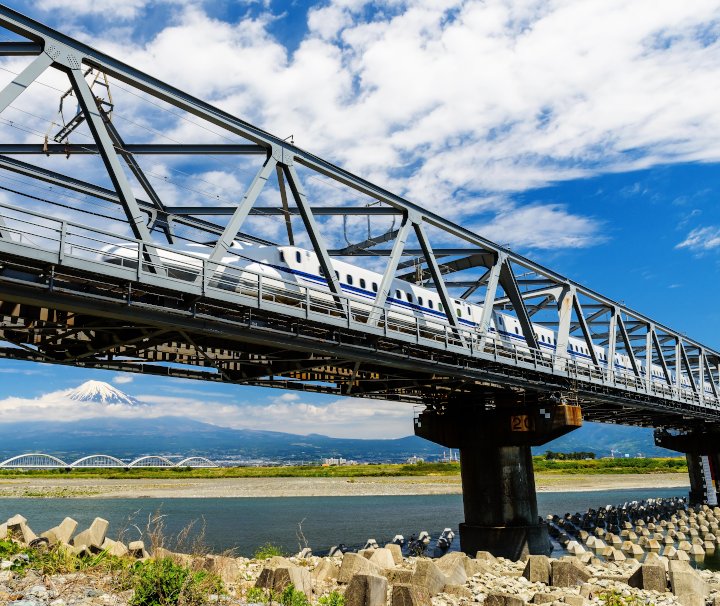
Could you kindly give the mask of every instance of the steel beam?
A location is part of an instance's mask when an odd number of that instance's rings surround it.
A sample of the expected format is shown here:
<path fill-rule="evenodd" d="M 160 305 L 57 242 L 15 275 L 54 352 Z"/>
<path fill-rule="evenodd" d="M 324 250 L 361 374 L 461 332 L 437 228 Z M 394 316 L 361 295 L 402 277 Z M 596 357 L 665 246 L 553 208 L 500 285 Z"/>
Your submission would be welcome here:
<path fill-rule="evenodd" d="M 353 255 L 355 252 L 373 247 L 378 244 L 390 241 L 395 240 L 399 232 L 399 229 L 393 229 L 385 233 L 368 239 L 358 243 L 349 245 L 343 249 L 338 250 L 337 256 Z"/>
<path fill-rule="evenodd" d="M 246 144 L 235 145 L 231 144 L 212 145 L 208 144 L 146 144 L 126 143 L 118 147 L 118 152 L 125 152 L 135 155 L 209 155 L 213 156 L 224 155 L 267 155 L 267 149 L 261 146 Z M 0 145 L 0 155 L 95 155 L 100 153 L 100 148 L 94 144 L 51 143 L 45 144 L 23 144 L 8 143 Z"/>
<path fill-rule="evenodd" d="M 37 58 L 29 65 L 9 84 L 0 92 L 0 114 L 17 99 L 46 69 L 52 65 L 52 60 L 48 55 L 43 53 L 37 56 Z"/>
<path fill-rule="evenodd" d="M 512 304 L 517 318 L 521 326 L 527 345 L 532 349 L 539 349 L 539 345 L 528 314 L 521 294 L 518 287 L 514 273 L 511 267 L 509 258 L 506 258 L 505 262 L 502 264 L 499 279 L 501 285 L 508 298 Z"/>
<path fill-rule="evenodd" d="M 42 45 L 31 42 L 0 42 L 0 56 L 35 56 L 42 53 Z"/>
<path fill-rule="evenodd" d="M 580 327 L 592 359 L 596 367 L 600 368 L 599 360 L 595 351 L 591 333 L 585 320 L 583 311 L 576 292 L 573 292 L 573 305 L 578 321 Z"/>
<path fill-rule="evenodd" d="M 672 382 L 670 373 L 666 362 L 665 357 L 656 332 L 654 326 L 652 328 L 652 335 L 653 343 L 658 355 L 665 379 L 668 385 L 672 387 Z"/>
<path fill-rule="evenodd" d="M 360 215 L 381 216 L 402 214 L 402 212 L 390 207 L 377 207 L 365 208 L 312 206 L 314 216 L 347 216 Z M 229 206 L 171 206 L 167 208 L 168 212 L 178 216 L 189 215 L 232 215 L 235 207 Z M 294 206 L 289 206 L 286 212 L 282 207 L 255 207 L 250 210 L 250 215 L 273 217 L 288 214 L 292 216 L 300 216 L 300 210 Z M 361 256 L 372 256 L 368 254 Z"/>
<path fill-rule="evenodd" d="M 637 362 L 627 329 L 621 315 L 617 315 L 617 323 L 625 346 L 626 352 L 630 360 L 632 368 L 636 376 L 640 379 L 641 375 Z"/>
<path fill-rule="evenodd" d="M 487 338 L 494 309 L 497 289 L 502 265 L 506 262 L 506 256 L 501 254 L 497 258 L 491 267 L 488 272 L 487 286 L 484 300 L 482 306 L 482 313 L 480 322 L 480 326 L 478 330 L 483 346 Z M 498 330 L 496 325 L 496 331 Z"/>

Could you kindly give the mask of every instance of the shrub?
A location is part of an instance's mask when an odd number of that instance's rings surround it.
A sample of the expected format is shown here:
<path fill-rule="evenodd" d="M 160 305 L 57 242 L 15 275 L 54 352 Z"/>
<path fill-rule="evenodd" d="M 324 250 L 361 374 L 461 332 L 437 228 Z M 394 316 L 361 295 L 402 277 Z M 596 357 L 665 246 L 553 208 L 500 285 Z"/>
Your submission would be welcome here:
<path fill-rule="evenodd" d="M 253 588 L 248 589 L 246 596 L 246 601 L 249 603 L 256 603 L 267 604 L 270 602 L 270 598 L 267 592 L 260 588 L 256 587 L 251 587 Z"/>
<path fill-rule="evenodd" d="M 133 606 L 174 606 L 180 604 L 187 606 L 200 606 L 206 604 L 210 595 L 220 593 L 223 589 L 222 584 L 218 577 L 206 571 L 193 571 L 166 558 L 159 560 L 149 560 L 145 562 L 137 562 L 131 567 L 129 579 L 130 586 L 135 588 L 134 594 L 129 603 Z"/>
<path fill-rule="evenodd" d="M 268 542 L 258 547 L 255 551 L 253 555 L 254 559 L 268 559 L 275 556 L 281 556 L 285 555 L 285 554 L 281 547 Z"/>
<path fill-rule="evenodd" d="M 279 600 L 283 606 L 311 606 L 307 597 L 302 591 L 296 590 L 293 584 L 289 584 L 283 591 Z"/>
<path fill-rule="evenodd" d="M 647 603 L 636 595 L 624 596 L 617 590 L 613 590 L 611 591 L 607 591 L 598 595 L 600 602 L 605 606 L 647 606 L 653 606 L 653 603 Z"/>
<path fill-rule="evenodd" d="M 318 601 L 321 606 L 345 606 L 345 599 L 343 595 L 337 591 L 332 591 L 331 593 L 320 597 Z"/>

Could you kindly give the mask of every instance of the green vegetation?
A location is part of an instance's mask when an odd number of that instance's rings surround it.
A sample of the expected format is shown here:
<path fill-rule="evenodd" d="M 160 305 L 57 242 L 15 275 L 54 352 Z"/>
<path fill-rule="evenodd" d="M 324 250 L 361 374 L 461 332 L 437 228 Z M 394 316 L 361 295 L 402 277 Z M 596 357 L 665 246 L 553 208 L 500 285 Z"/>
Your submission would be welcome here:
<path fill-rule="evenodd" d="M 256 559 L 261 560 L 268 559 L 275 556 L 284 556 L 285 554 L 282 549 L 282 548 L 269 542 L 259 546 L 255 551 L 253 556 L 255 560 Z"/>
<path fill-rule="evenodd" d="M 604 606 L 654 606 L 653 602 L 647 602 L 635 595 L 627 596 L 623 596 L 618 590 L 613 590 L 604 592 L 598 595 L 598 598 Z"/>
<path fill-rule="evenodd" d="M 278 604 L 282 606 L 311 606 L 307 597 L 302 591 L 296 590 L 292 584 L 289 584 L 280 594 L 272 591 L 258 588 L 251 588 L 247 590 L 246 599 L 248 603 L 274 604 Z M 327 596 L 320 597 L 319 603 L 323 606 L 344 606 L 344 597 L 337 592 L 333 592 Z M 322 600 L 326 598 L 325 602 Z"/>
<path fill-rule="evenodd" d="M 326 595 L 320 597 L 318 601 L 321 606 L 345 606 L 345 599 L 343 595 L 337 591 L 333 591 Z"/>
<path fill-rule="evenodd" d="M 687 472 L 687 466 L 685 458 L 608 458 L 589 460 L 549 460 L 543 457 L 534 457 L 534 468 L 536 472 L 556 474 L 640 474 Z"/>
<path fill-rule="evenodd" d="M 76 469 L 71 472 L 63 470 L 0 470 L 0 478 L 67 478 L 138 479 L 207 478 L 212 479 L 258 477 L 341 477 L 350 479 L 360 477 L 437 476 L 457 476 L 460 472 L 459 462 L 446 463 L 392 464 L 370 464 L 326 467 L 322 466 L 233 467 L 203 469 L 180 468 L 161 469 Z M 543 473 L 592 474 L 686 472 L 687 468 L 685 458 L 615 458 L 564 460 L 556 458 L 549 459 L 543 455 L 533 458 L 535 471 Z"/>
<path fill-rule="evenodd" d="M 578 460 L 595 459 L 596 457 L 595 452 L 580 452 L 564 453 L 560 452 L 546 451 L 545 458 L 549 460 Z"/>
<path fill-rule="evenodd" d="M 188 568 L 175 563 L 170 559 L 166 558 L 159 560 L 136 561 L 129 569 L 124 583 L 127 588 L 134 588 L 134 593 L 129 603 L 133 606 L 173 606 L 179 604 L 190 606 L 200 606 L 207 603 L 210 595 L 222 593 L 223 589 L 222 583 L 218 577 L 204 570 L 192 571 Z"/>

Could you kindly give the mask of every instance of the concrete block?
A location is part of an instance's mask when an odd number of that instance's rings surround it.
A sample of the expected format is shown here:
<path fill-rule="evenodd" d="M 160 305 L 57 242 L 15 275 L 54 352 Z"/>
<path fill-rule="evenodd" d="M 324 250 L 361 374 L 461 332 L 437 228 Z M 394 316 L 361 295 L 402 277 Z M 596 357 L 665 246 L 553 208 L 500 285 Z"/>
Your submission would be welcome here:
<path fill-rule="evenodd" d="M 447 584 L 444 588 L 442 593 L 451 596 L 458 598 L 463 598 L 472 601 L 474 597 L 471 590 L 467 587 L 463 585 Z"/>
<path fill-rule="evenodd" d="M 566 594 L 563 598 L 564 603 L 573 606 L 586 606 L 588 603 L 583 596 L 574 594 Z"/>
<path fill-rule="evenodd" d="M 552 592 L 548 593 L 536 593 L 532 599 L 532 603 L 537 604 L 542 604 L 551 603 L 559 600 L 562 596 L 561 592 Z"/>
<path fill-rule="evenodd" d="M 385 545 L 385 549 L 387 549 L 391 552 L 395 565 L 401 564 L 403 561 L 402 549 L 401 549 L 400 545 L 394 543 L 390 543 Z"/>
<path fill-rule="evenodd" d="M 570 587 L 586 583 L 592 576 L 583 564 L 575 561 L 561 560 L 552 561 L 551 568 L 551 585 L 557 587 Z"/>
<path fill-rule="evenodd" d="M 125 557 L 128 553 L 128 548 L 122 542 L 113 540 L 106 538 L 101 546 L 101 550 L 107 552 L 109 555 L 117 557 Z"/>
<path fill-rule="evenodd" d="M 89 548 L 93 547 L 100 548 L 106 537 L 106 533 L 110 523 L 106 520 L 98 517 L 94 519 L 94 520 L 89 528 L 79 533 L 72 540 L 72 545 L 80 547 L 79 546 L 85 545 Z"/>
<path fill-rule="evenodd" d="M 375 552 L 375 548 L 368 548 L 364 549 L 360 549 L 357 553 L 367 559 L 370 559 L 374 553 Z"/>
<path fill-rule="evenodd" d="M 30 528 L 27 524 L 27 519 L 20 515 L 15 515 L 7 520 L 7 528 L 6 532 L 7 538 L 21 543 L 28 544 L 36 538 L 37 536 Z"/>
<path fill-rule="evenodd" d="M 307 568 L 295 566 L 289 567 L 279 567 L 274 570 L 273 583 L 273 590 L 280 594 L 288 585 L 292 584 L 296 590 L 303 592 L 309 599 L 312 595 L 312 581 L 310 573 Z"/>
<path fill-rule="evenodd" d="M 656 564 L 650 564 L 644 563 L 628 578 L 628 585 L 640 589 L 657 591 L 662 593 L 667 590 L 667 582 L 665 569 L 660 563 Z"/>
<path fill-rule="evenodd" d="M 356 574 L 350 581 L 344 594 L 346 606 L 386 606 L 388 585 L 387 579 L 382 576 L 367 574 Z"/>
<path fill-rule="evenodd" d="M 531 582 L 540 582 L 549 585 L 551 576 L 551 566 L 549 558 L 543 555 L 529 555 L 525 568 L 522 575 Z"/>
<path fill-rule="evenodd" d="M 475 559 L 480 561 L 492 563 L 498 562 L 494 555 L 487 551 L 477 551 L 476 554 Z"/>
<path fill-rule="evenodd" d="M 429 593 L 423 588 L 408 584 L 397 584 L 392 586 L 391 601 L 390 599 L 391 606 L 431 606 L 431 599 Z"/>
<path fill-rule="evenodd" d="M 685 562 L 671 562 L 670 566 L 669 575 L 672 592 L 683 606 L 695 606 L 696 603 L 705 603 L 705 599 L 709 594 L 709 587 L 702 577 Z"/>
<path fill-rule="evenodd" d="M 368 560 L 383 569 L 393 568 L 395 565 L 395 561 L 393 557 L 392 553 L 389 549 L 383 548 L 379 548 L 374 550 L 374 551 Z"/>
<path fill-rule="evenodd" d="M 402 584 L 412 584 L 413 572 L 410 570 L 399 568 L 389 569 L 383 570 L 383 576 L 387 577 L 389 585 Z"/>
<path fill-rule="evenodd" d="M 0 540 L 5 540 L 7 536 L 7 523 L 0 523 Z"/>
<path fill-rule="evenodd" d="M 203 569 L 210 571 L 220 577 L 224 583 L 229 584 L 236 583 L 241 572 L 241 567 L 237 560 L 231 557 L 216 555 L 206 555 L 203 564 Z"/>
<path fill-rule="evenodd" d="M 446 577 L 446 584 L 455 585 L 464 585 L 467 581 L 468 576 L 465 564 L 465 561 L 469 559 L 463 552 L 451 552 L 434 561 L 435 564 Z"/>
<path fill-rule="evenodd" d="M 521 598 L 515 595 L 497 592 L 494 592 L 487 595 L 484 602 L 484 606 L 525 606 L 526 602 Z"/>
<path fill-rule="evenodd" d="M 442 591 L 447 581 L 445 576 L 439 568 L 429 559 L 417 559 L 416 568 L 413 575 L 412 585 L 423 587 L 430 593 L 432 598 Z"/>
<path fill-rule="evenodd" d="M 338 577 L 338 583 L 345 584 L 349 583 L 353 576 L 359 574 L 382 575 L 382 569 L 374 563 L 359 554 L 350 553 L 346 553 L 343 558 Z"/>
<path fill-rule="evenodd" d="M 140 540 L 136 540 L 138 541 L 133 541 L 128 544 L 129 555 L 138 559 L 142 558 L 149 557 L 148 553 L 145 549 L 144 542 Z"/>
<path fill-rule="evenodd" d="M 318 583 L 321 583 L 337 581 L 339 571 L 339 567 L 329 559 L 323 558 L 312 572 L 311 575 L 314 581 Z"/>

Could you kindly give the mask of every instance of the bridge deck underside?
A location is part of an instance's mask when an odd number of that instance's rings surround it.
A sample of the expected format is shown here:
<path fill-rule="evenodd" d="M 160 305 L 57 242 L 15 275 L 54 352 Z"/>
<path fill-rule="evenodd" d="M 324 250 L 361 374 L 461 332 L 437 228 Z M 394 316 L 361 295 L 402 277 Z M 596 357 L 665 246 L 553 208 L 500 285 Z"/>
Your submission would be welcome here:
<path fill-rule="evenodd" d="M 473 356 L 410 344 L 402 341 L 250 307 L 228 305 L 206 298 L 140 286 L 38 264 L 31 268 L 27 259 L 5 262 L 0 269 L 0 337 L 7 345 L 0 349 L 0 357 L 23 360 L 342 395 L 409 402 L 443 407 L 452 399 L 485 402 L 495 394 L 511 390 L 530 398 L 547 397 L 554 393 L 571 394 L 581 404 L 585 420 L 631 425 L 690 429 L 714 419 L 715 411 L 629 391 L 623 386 L 611 387 L 598 385 L 567 370 L 553 374 L 552 369 L 517 366 L 517 353 L 491 344 Z"/>

